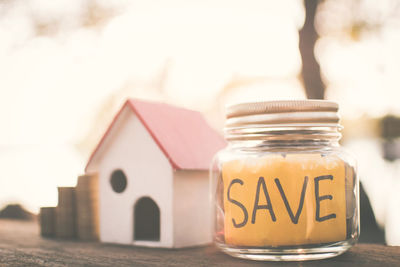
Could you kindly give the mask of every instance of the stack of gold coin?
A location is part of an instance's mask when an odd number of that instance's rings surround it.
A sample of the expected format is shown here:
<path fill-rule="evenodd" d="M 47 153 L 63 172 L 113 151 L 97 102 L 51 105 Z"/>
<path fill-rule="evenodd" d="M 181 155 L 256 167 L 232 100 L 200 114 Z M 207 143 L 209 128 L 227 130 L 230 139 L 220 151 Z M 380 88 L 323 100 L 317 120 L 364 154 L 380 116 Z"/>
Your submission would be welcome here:
<path fill-rule="evenodd" d="M 56 208 L 54 207 L 41 207 L 40 210 L 39 223 L 40 221 L 40 231 L 42 236 L 45 237 L 53 237 L 55 234 L 55 224 Z"/>
<path fill-rule="evenodd" d="M 56 237 L 63 238 L 76 238 L 76 204 L 75 187 L 58 187 L 58 205 L 56 209 Z"/>
<path fill-rule="evenodd" d="M 78 181 L 76 189 L 77 211 L 77 235 L 79 239 L 84 240 L 98 240 L 99 233 L 99 229 L 98 200 L 98 187 L 99 187 L 97 174 L 87 174 L 78 177 Z"/>

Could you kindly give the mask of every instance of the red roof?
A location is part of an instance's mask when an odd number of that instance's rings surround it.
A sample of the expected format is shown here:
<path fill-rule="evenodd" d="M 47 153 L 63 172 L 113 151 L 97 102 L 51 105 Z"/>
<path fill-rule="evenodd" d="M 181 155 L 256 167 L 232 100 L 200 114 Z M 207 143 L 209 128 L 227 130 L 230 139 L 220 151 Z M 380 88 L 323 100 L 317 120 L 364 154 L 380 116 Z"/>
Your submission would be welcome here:
<path fill-rule="evenodd" d="M 92 154 L 86 166 L 87 170 L 97 152 L 124 108 L 128 105 L 148 131 L 161 150 L 169 160 L 174 169 L 180 169 L 207 170 L 210 166 L 211 161 L 216 152 L 225 147 L 226 143 L 222 137 L 214 130 L 209 126 L 200 112 L 194 111 L 165 104 L 145 101 L 134 99 L 128 99 L 125 103 L 119 113 L 117 114 L 112 123 Z"/>

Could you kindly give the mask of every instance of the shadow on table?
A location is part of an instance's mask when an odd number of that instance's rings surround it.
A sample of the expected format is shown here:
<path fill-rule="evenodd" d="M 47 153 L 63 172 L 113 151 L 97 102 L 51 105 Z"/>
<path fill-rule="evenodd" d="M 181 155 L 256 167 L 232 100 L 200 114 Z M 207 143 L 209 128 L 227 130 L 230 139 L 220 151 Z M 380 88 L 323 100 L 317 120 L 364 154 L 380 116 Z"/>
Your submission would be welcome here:
<path fill-rule="evenodd" d="M 385 244 L 385 240 L 384 231 L 378 225 L 375 218 L 369 199 L 361 183 L 360 184 L 360 231 L 361 229 L 359 241 L 361 243 L 370 243 Z"/>

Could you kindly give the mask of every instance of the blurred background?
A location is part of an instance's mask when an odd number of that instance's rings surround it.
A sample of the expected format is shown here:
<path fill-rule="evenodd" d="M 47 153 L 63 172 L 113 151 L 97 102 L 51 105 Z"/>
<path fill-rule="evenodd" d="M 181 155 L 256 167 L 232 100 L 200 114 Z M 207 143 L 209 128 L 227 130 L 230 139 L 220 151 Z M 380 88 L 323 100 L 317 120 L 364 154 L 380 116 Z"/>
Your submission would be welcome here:
<path fill-rule="evenodd" d="M 212 126 L 220 132 L 223 126 L 225 105 L 243 101 L 255 101 L 285 99 L 323 98 L 339 102 L 344 128 L 342 144 L 355 154 L 359 161 L 359 173 L 366 195 L 362 195 L 362 218 L 372 225 L 361 225 L 373 229 L 370 241 L 400 245 L 400 161 L 400 25 L 400 2 L 396 0 L 329 0 L 239 1 L 217 0 L 212 1 L 154 0 L 119 1 L 115 0 L 0 0 L 0 207 L 13 203 L 19 203 L 35 214 L 41 206 L 53 206 L 57 204 L 57 186 L 75 186 L 78 173 L 82 174 L 89 155 L 118 109 L 128 96 L 165 102 L 203 112 Z"/>

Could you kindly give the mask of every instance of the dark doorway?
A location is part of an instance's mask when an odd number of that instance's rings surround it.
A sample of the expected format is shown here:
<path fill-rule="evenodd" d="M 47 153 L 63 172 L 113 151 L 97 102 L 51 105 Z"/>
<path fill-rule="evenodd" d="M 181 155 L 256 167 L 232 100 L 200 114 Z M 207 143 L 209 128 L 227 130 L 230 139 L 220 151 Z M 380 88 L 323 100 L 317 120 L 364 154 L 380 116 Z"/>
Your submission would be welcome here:
<path fill-rule="evenodd" d="M 160 239 L 160 212 L 159 208 L 155 202 L 151 198 L 147 197 L 143 197 L 137 201 L 134 207 L 134 240 L 138 240 L 159 241 Z"/>

